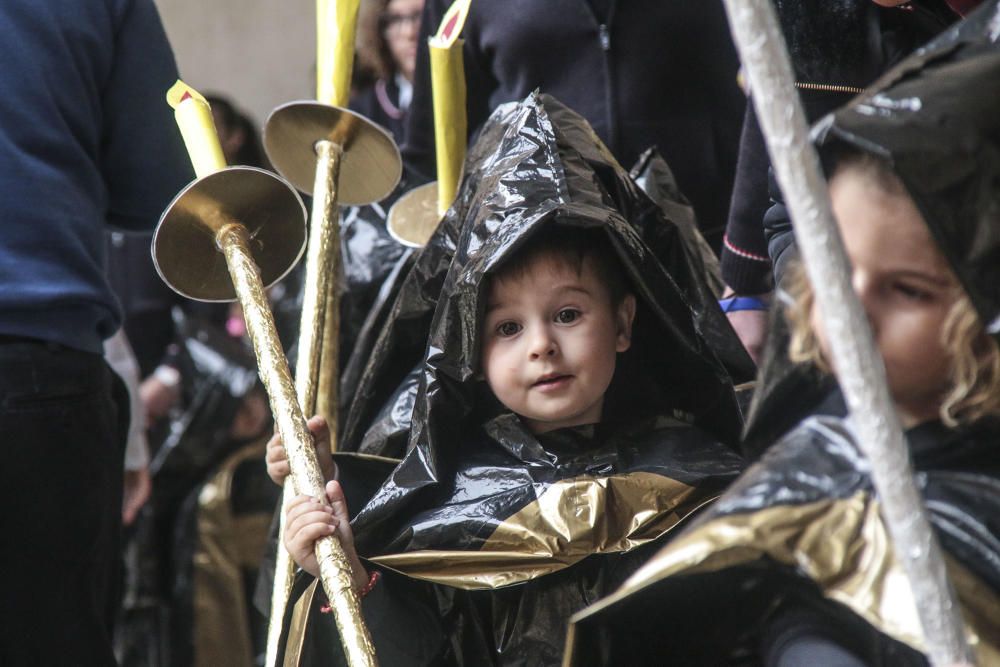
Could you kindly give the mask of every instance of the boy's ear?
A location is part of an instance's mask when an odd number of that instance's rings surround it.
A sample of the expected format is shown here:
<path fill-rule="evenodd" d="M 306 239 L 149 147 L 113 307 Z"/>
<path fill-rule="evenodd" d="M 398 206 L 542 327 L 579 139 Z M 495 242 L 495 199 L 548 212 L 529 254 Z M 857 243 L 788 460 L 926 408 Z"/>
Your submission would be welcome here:
<path fill-rule="evenodd" d="M 624 352 L 630 348 L 632 336 L 632 327 L 636 311 L 636 297 L 632 294 L 627 294 L 622 300 L 618 307 L 616 315 L 617 334 L 616 343 L 616 352 Z"/>

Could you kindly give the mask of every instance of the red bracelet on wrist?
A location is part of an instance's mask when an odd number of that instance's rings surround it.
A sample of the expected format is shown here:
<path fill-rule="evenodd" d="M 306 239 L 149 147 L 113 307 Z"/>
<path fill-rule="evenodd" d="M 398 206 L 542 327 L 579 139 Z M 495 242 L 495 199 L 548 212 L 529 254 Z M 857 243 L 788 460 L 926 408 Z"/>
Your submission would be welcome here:
<path fill-rule="evenodd" d="M 370 574 L 367 584 L 359 591 L 357 592 L 358 600 L 362 599 L 368 595 L 375 586 L 381 575 L 381 572 L 377 570 L 373 570 Z M 325 614 L 327 613 L 331 613 L 331 606 L 328 602 L 320 608 L 320 612 Z"/>
<path fill-rule="evenodd" d="M 374 569 L 370 574 L 367 584 L 358 593 L 359 600 L 367 596 L 375 586 L 381 575 L 380 571 Z"/>

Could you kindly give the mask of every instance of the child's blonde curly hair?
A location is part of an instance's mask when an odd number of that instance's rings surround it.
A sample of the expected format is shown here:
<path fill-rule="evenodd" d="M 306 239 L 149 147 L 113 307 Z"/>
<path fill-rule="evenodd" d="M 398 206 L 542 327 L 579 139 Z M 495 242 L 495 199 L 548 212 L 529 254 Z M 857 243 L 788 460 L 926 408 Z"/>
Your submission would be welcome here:
<path fill-rule="evenodd" d="M 1000 347 L 995 339 L 988 335 L 969 299 L 961 288 L 956 288 L 954 301 L 946 317 L 941 333 L 941 339 L 947 353 L 952 360 L 950 388 L 943 397 L 939 412 L 941 421 L 951 427 L 971 423 L 986 416 L 1000 416 Z M 825 372 L 830 372 L 830 367 L 821 350 L 810 320 L 814 299 L 812 288 L 801 265 L 796 264 L 790 268 L 784 287 L 785 313 L 791 329 L 789 356 L 795 362 L 809 362 Z"/>
<path fill-rule="evenodd" d="M 952 362 L 949 388 L 942 398 L 939 413 L 941 421 L 951 427 L 970 423 L 987 416 L 1000 416 L 1000 347 L 995 339 L 988 335 L 968 296 L 961 287 L 956 287 L 952 304 L 941 330 L 941 342 Z M 812 288 L 801 265 L 797 264 L 790 268 L 783 288 L 786 314 L 791 328 L 789 355 L 794 362 L 808 362 L 825 372 L 830 372 L 829 363 L 824 359 L 810 321 L 814 298 Z M 826 155 L 834 173 L 847 168 L 860 169 L 886 192 L 910 196 L 904 185 L 888 163 L 870 154 L 849 149 Z"/>

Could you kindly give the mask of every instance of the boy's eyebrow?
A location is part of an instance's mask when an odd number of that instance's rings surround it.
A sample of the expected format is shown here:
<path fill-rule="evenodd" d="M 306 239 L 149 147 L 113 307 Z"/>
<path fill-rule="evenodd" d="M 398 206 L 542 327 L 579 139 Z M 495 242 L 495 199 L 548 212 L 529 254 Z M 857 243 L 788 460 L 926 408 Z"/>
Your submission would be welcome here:
<path fill-rule="evenodd" d="M 587 296 L 592 296 L 591 291 L 580 285 L 572 284 L 571 285 L 559 286 L 555 287 L 556 291 L 562 292 L 566 292 L 570 291 L 577 292 L 581 293 Z"/>
<path fill-rule="evenodd" d="M 579 284 L 571 283 L 572 284 L 560 285 L 556 285 L 552 290 L 556 292 L 578 292 L 587 296 L 593 296 L 590 290 Z M 487 301 L 485 312 L 488 314 L 492 311 L 503 307 L 505 303 L 491 297 Z"/>

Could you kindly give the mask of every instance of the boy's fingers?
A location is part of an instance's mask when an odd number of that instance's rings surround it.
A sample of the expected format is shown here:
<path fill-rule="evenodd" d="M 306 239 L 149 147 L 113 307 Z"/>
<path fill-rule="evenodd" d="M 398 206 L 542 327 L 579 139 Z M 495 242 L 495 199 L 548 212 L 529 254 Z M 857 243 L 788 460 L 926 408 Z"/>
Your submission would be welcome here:
<path fill-rule="evenodd" d="M 288 504 L 286 508 L 286 524 L 301 514 L 310 510 L 310 505 L 315 500 L 303 494 L 292 499 Z"/>
<path fill-rule="evenodd" d="M 290 470 L 287 465 L 284 465 L 280 463 L 269 463 L 267 466 L 267 471 L 270 478 L 276 483 L 280 485 L 290 476 Z"/>
<path fill-rule="evenodd" d="M 327 497 L 336 516 L 343 521 L 349 521 L 349 514 L 345 496 L 341 485 L 336 481 L 329 481 L 326 486 Z"/>
<path fill-rule="evenodd" d="M 310 432 L 313 436 L 317 444 L 322 443 L 328 443 L 330 435 L 329 428 L 325 418 L 319 415 L 315 415 L 307 421 L 307 426 Z"/>
<path fill-rule="evenodd" d="M 307 553 L 313 550 L 316 541 L 323 537 L 329 536 L 335 531 L 335 527 L 325 524 L 310 524 L 296 532 L 293 538 L 293 544 L 295 549 Z"/>
<path fill-rule="evenodd" d="M 335 526 L 339 522 L 338 518 L 334 516 L 332 509 L 326 506 L 316 504 L 297 511 L 294 515 L 290 514 L 288 515 L 286 524 L 290 532 L 294 532 L 308 525 L 316 523 L 330 524 Z"/>

